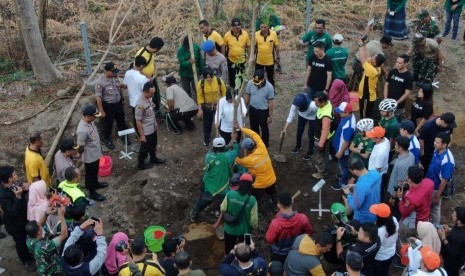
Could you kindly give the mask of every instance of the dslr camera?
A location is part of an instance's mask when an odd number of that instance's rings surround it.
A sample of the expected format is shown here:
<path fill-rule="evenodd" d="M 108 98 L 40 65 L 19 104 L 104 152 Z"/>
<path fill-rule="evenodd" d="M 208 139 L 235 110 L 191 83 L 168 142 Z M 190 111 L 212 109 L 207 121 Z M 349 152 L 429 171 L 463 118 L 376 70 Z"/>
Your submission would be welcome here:
<path fill-rule="evenodd" d="M 401 189 L 405 192 L 409 190 L 409 186 L 407 182 L 402 182 L 404 183 L 397 185 L 398 186 L 394 187 L 394 191 L 396 192 L 400 189 Z"/>
<path fill-rule="evenodd" d="M 124 240 L 122 240 L 118 242 L 115 246 L 115 250 L 118 252 L 124 252 L 124 250 L 128 248 L 128 246 Z"/>

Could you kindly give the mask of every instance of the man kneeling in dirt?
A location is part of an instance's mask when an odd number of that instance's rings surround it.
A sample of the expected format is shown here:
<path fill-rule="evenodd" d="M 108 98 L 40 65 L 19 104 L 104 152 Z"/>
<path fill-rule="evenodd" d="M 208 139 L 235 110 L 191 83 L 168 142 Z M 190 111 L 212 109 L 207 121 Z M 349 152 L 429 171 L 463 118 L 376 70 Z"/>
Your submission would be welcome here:
<path fill-rule="evenodd" d="M 233 144 L 232 149 L 226 150 L 225 140 L 221 137 L 213 139 L 213 150 L 208 152 L 205 157 L 205 163 L 203 180 L 203 184 L 199 199 L 190 213 L 190 217 L 192 222 L 196 220 L 200 212 L 213 202 L 214 198 L 216 197 L 221 200 L 223 198 L 230 179 L 232 175 L 232 166 L 239 153 L 239 146 L 235 141 Z M 236 141 L 236 137 L 234 137 L 230 140 Z M 235 136 L 235 132 L 231 135 Z"/>

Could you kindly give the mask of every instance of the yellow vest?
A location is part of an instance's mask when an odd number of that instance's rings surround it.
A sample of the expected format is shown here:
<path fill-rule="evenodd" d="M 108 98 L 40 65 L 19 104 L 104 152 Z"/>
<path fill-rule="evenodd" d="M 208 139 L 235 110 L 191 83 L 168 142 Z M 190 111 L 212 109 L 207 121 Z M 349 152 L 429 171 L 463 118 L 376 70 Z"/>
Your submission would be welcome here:
<path fill-rule="evenodd" d="M 85 195 L 79 187 L 79 183 L 71 183 L 66 180 L 65 180 L 61 182 L 58 187 L 59 188 L 71 198 L 73 204 L 76 200 L 81 197 L 85 197 Z"/>

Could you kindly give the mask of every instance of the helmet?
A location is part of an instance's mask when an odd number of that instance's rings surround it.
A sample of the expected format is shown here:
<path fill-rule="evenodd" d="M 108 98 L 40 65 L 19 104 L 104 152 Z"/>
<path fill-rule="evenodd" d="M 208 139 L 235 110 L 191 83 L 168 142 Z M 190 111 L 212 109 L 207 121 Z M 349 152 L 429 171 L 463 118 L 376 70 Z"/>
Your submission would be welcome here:
<path fill-rule="evenodd" d="M 368 131 L 374 128 L 374 123 L 373 119 L 369 118 L 365 118 L 360 120 L 359 120 L 356 125 L 357 129 L 360 131 Z"/>
<path fill-rule="evenodd" d="M 346 210 L 345 206 L 338 202 L 332 204 L 330 209 L 332 216 L 333 220 L 337 223 L 341 222 L 346 223 L 348 223 L 348 219 L 346 214 Z"/>
<path fill-rule="evenodd" d="M 251 150 L 252 149 L 255 147 L 255 141 L 254 143 L 253 139 L 249 138 L 245 138 L 244 141 L 243 139 L 240 145 L 241 149 Z"/>
<path fill-rule="evenodd" d="M 393 99 L 385 99 L 381 101 L 379 105 L 379 110 L 382 111 L 389 112 L 393 112 L 396 110 L 397 106 L 397 101 Z"/>
<path fill-rule="evenodd" d="M 297 94 L 295 98 L 294 97 L 293 105 L 297 107 L 300 112 L 307 110 L 309 103 L 308 99 L 306 95 L 302 93 L 298 93 L 300 94 Z"/>
<path fill-rule="evenodd" d="M 203 43 L 201 47 L 202 51 L 207 52 L 208 52 L 212 51 L 215 47 L 215 43 L 211 40 L 207 40 L 204 42 Z"/>

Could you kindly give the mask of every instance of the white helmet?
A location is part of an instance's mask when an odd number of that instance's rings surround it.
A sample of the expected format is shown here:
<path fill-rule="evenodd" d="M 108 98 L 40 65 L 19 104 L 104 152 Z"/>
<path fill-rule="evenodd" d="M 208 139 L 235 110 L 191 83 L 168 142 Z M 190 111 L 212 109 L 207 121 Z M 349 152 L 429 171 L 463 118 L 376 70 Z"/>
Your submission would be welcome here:
<path fill-rule="evenodd" d="M 357 129 L 360 131 L 368 131 L 374 128 L 374 123 L 373 119 L 369 118 L 365 118 L 360 120 L 359 120 L 356 125 Z"/>
<path fill-rule="evenodd" d="M 389 99 L 389 98 L 381 101 L 379 105 L 379 110 L 382 111 L 389 112 L 393 112 L 396 110 L 397 106 L 397 101 L 393 99 Z"/>

